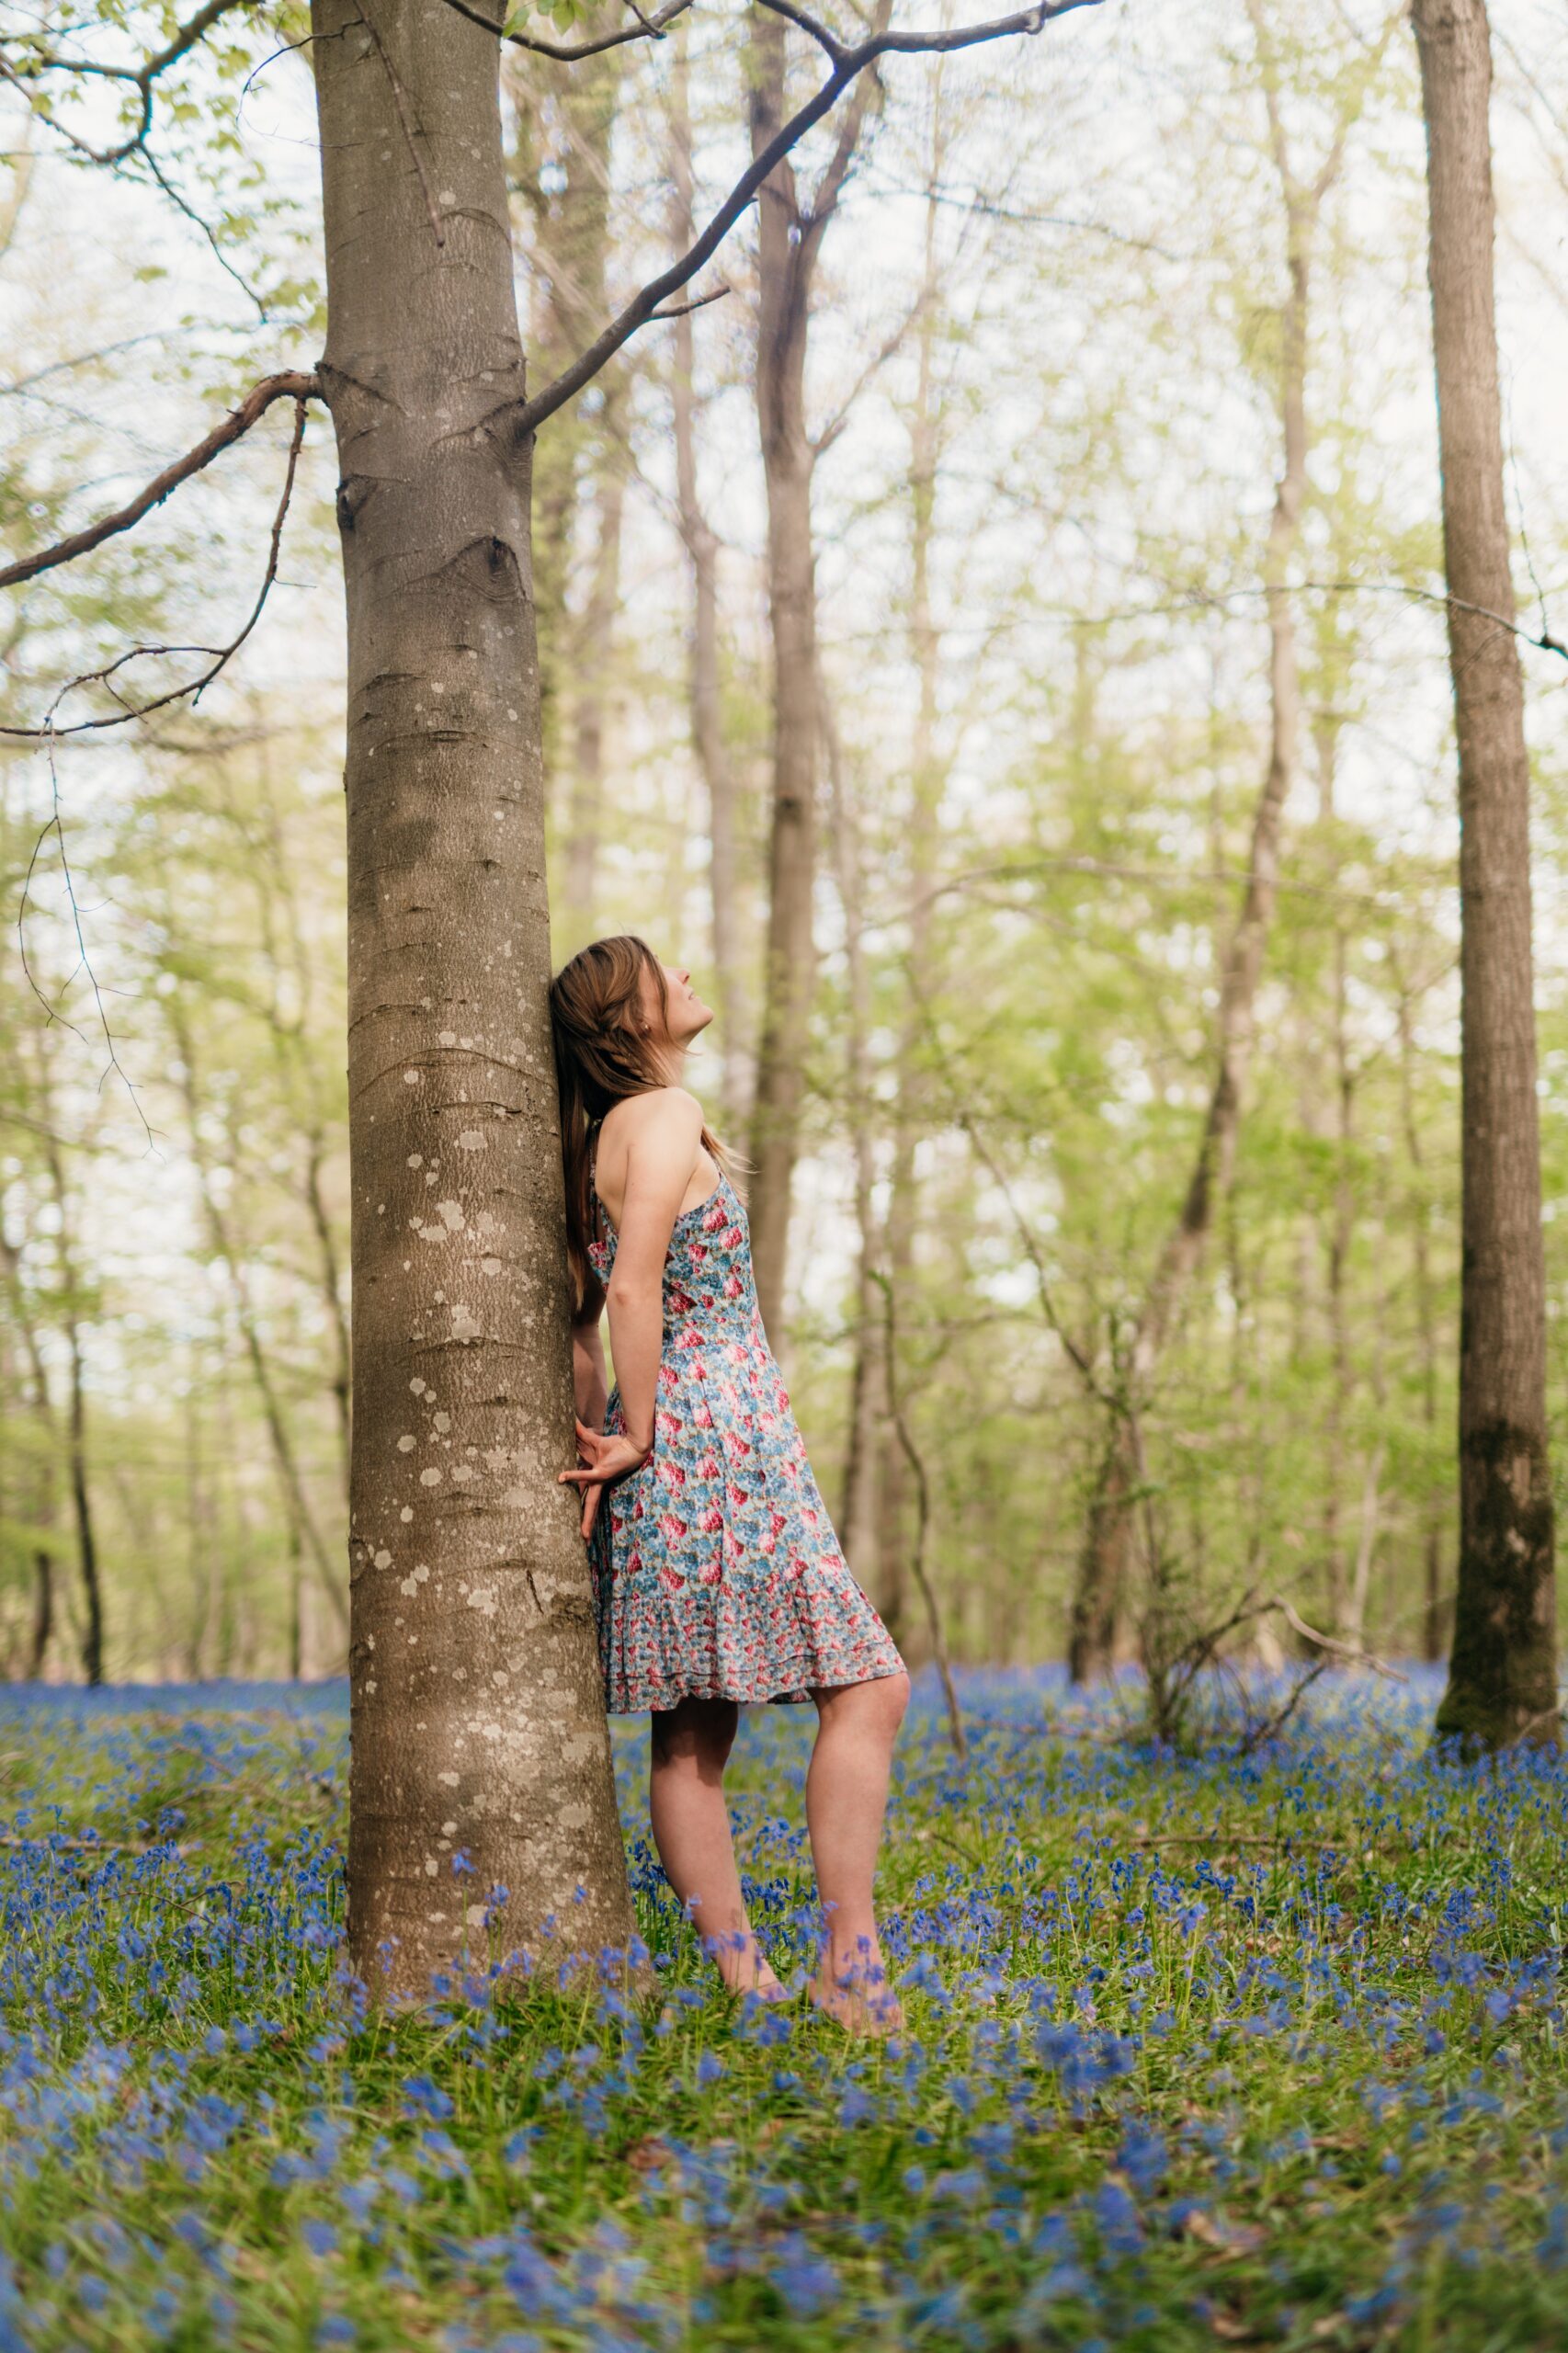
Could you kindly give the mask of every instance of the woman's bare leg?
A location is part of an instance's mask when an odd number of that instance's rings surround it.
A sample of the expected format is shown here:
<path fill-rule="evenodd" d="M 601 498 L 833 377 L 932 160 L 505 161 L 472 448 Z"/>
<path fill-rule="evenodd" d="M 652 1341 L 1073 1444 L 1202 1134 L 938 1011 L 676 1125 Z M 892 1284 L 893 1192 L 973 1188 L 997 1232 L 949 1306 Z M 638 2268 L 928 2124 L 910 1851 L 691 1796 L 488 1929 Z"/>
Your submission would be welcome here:
<path fill-rule="evenodd" d="M 821 1720 L 806 1783 L 807 1818 L 820 1899 L 826 1915 L 828 1935 L 812 1998 L 853 2030 L 873 2031 L 902 2023 L 901 2014 L 885 1977 L 872 1900 L 873 1877 L 886 1808 L 892 1751 L 909 1697 L 908 1676 L 901 1674 L 864 1683 L 813 1691 Z"/>
<path fill-rule="evenodd" d="M 650 1811 L 655 1844 L 666 1876 L 715 1960 L 727 1986 L 769 1993 L 779 1982 L 759 1949 L 744 1903 L 723 1789 L 723 1773 L 737 1726 L 739 1711 L 733 1701 L 690 1699 L 652 1716 Z"/>

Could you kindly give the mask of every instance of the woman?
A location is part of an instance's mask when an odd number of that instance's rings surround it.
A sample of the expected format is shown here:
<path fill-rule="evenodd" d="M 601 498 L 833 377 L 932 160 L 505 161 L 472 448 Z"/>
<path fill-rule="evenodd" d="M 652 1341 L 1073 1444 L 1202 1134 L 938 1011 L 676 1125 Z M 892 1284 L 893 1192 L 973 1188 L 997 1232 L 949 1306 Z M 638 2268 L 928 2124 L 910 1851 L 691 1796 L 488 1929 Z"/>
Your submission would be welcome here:
<path fill-rule="evenodd" d="M 908 1678 L 897 1648 L 843 1561 L 758 1315 L 745 1216 L 698 1103 L 681 1084 L 686 1051 L 713 1017 L 681 971 L 663 967 L 639 938 L 621 936 L 585 948 L 553 981 L 551 995 L 565 1172 L 579 1463 L 560 1477 L 581 1491 L 608 1710 L 653 1714 L 649 1808 L 664 1870 L 732 1987 L 778 2000 L 785 1992 L 759 1948 L 744 1908 L 722 1787 L 741 1703 L 813 1700 L 820 1719 L 806 1788 L 807 1824 L 828 1933 L 810 1996 L 851 2032 L 878 2032 L 901 2022 L 883 1972 L 871 1893 L 894 1741 L 908 1699 Z M 608 1399 L 598 1321 L 607 1304 L 618 1386 Z"/>

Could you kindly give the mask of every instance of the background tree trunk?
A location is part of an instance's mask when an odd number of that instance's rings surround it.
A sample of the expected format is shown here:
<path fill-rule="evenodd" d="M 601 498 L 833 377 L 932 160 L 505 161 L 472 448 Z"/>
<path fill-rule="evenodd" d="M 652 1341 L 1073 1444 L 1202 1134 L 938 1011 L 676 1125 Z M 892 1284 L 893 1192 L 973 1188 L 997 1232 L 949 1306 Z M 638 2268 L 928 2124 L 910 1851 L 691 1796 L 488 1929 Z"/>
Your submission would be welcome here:
<path fill-rule="evenodd" d="M 493 37 L 436 0 L 381 6 L 375 35 L 348 0 L 316 0 L 312 20 L 322 147 L 330 331 L 322 372 L 336 431 L 348 625 L 347 763 L 354 1411 L 350 1530 L 352 1763 L 348 1875 L 351 1957 L 369 1982 L 412 1991 L 463 1950 L 487 1952 L 483 1906 L 499 1885 L 510 1892 L 496 1931 L 502 1949 L 543 1949 L 551 1915 L 558 1950 L 625 1947 L 632 1928 L 585 1562 L 573 1496 L 555 1481 L 573 1455 L 562 1174 L 546 995 L 550 965 L 540 725 L 529 546 L 530 446 L 516 431 L 525 374 L 516 316 Z"/>
<path fill-rule="evenodd" d="M 748 1209 L 759 1306 L 769 1338 L 780 1346 L 791 1187 L 803 1093 L 814 970 L 812 911 L 820 725 L 817 699 L 816 599 L 811 494 L 817 451 L 806 427 L 805 371 L 814 267 L 861 135 L 873 93 L 873 77 L 863 74 L 844 104 L 835 150 L 809 203 L 802 205 L 792 164 L 781 162 L 764 184 L 758 202 L 758 308 L 756 391 L 767 509 L 766 568 L 773 657 L 774 745 L 764 983 L 752 1116 Z M 787 24 L 769 11 L 753 9 L 751 37 L 750 130 L 754 157 L 767 146 L 786 118 Z M 892 0 L 879 0 L 872 29 L 886 27 Z"/>
<path fill-rule="evenodd" d="M 1255 813 L 1241 915 L 1223 966 L 1218 1019 L 1218 1064 L 1202 1135 L 1179 1217 L 1167 1240 L 1131 1333 L 1122 1370 L 1126 1409 L 1113 1414 L 1092 1495 L 1071 1614 L 1068 1673 L 1077 1682 L 1105 1670 L 1112 1660 L 1132 1546 L 1134 1502 L 1142 1481 L 1135 1428 L 1187 1290 L 1203 1252 L 1216 1205 L 1230 1185 L 1254 1033 L 1254 1008 L 1276 896 L 1283 811 L 1298 773 L 1301 728 L 1299 661 L 1288 575 L 1307 487 L 1306 377 L 1312 246 L 1322 204 L 1338 169 L 1346 124 L 1313 183 L 1301 183 L 1291 165 L 1279 113 L 1273 63 L 1254 6 L 1271 144 L 1285 211 L 1287 285 L 1281 313 L 1279 412 L 1283 448 L 1263 567 L 1268 617 L 1270 743 L 1264 785 Z"/>
<path fill-rule="evenodd" d="M 749 1117 L 751 1084 L 746 999 L 742 969 L 737 779 L 723 734 L 721 691 L 717 539 L 701 503 L 698 475 L 693 315 L 684 309 L 674 322 L 671 388 L 679 529 L 692 573 L 693 598 L 688 680 L 691 736 L 709 803 L 711 939 L 722 1052 L 722 1102 L 726 1131 L 738 1136 Z M 696 233 L 687 27 L 683 18 L 671 37 L 676 48 L 671 78 L 671 247 L 677 252 L 689 248 Z"/>
<path fill-rule="evenodd" d="M 1438 409 L 1449 635 L 1459 756 L 1461 926 L 1462 1264 L 1459 1420 L 1460 1524 L 1456 1613 L 1448 1686 L 1437 1729 L 1491 1747 L 1517 1739 L 1559 1741 L 1553 1522 L 1545 1413 L 1545 1320 L 1531 937 L 1528 761 L 1517 643 L 1506 625 L 1515 613 L 1506 506 L 1494 306 L 1489 31 L 1484 0 L 1416 0 L 1414 10 L 1427 137 L 1430 276 Z"/>

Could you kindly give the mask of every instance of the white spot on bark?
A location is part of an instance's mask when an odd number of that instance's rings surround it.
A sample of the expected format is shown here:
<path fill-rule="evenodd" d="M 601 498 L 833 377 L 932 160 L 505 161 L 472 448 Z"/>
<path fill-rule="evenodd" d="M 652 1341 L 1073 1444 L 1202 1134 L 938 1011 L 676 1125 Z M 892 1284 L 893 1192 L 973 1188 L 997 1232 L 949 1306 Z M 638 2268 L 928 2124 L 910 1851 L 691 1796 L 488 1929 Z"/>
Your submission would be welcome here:
<path fill-rule="evenodd" d="M 382 1548 L 376 1552 L 374 1559 L 374 1563 L 377 1568 L 383 1569 L 391 1565 L 392 1557 L 389 1549 Z"/>
<path fill-rule="evenodd" d="M 454 1483 L 461 1484 L 472 1481 L 478 1475 L 472 1467 L 465 1463 L 454 1467 L 452 1472 Z"/>
<path fill-rule="evenodd" d="M 424 1869 L 426 1875 L 435 1878 L 438 1872 L 438 1862 L 436 1857 L 428 1857 L 425 1859 Z"/>
<path fill-rule="evenodd" d="M 449 1029 L 443 1029 L 438 1034 L 438 1043 L 444 1047 L 451 1047 L 457 1043 L 457 1033 Z"/>
<path fill-rule="evenodd" d="M 483 1131 L 471 1130 L 460 1132 L 457 1140 L 459 1148 L 466 1152 L 477 1152 L 486 1148 L 488 1140 Z"/>
<path fill-rule="evenodd" d="M 479 1337 L 483 1327 L 466 1305 L 460 1302 L 452 1306 L 452 1335 L 460 1341 Z"/>
<path fill-rule="evenodd" d="M 454 1836 L 459 1826 L 456 1819 L 444 1821 L 441 1826 L 443 1837 L 448 1838 Z"/>
<path fill-rule="evenodd" d="M 488 1255 L 481 1260 L 481 1270 L 488 1277 L 493 1277 L 501 1270 L 502 1263 L 500 1258 Z"/>
<path fill-rule="evenodd" d="M 458 1786 L 460 1777 L 456 1771 L 442 1771 L 437 1777 L 441 1785 L 454 1788 Z M 422 1730 L 426 1728 L 424 1724 L 420 1724 L 417 1728 Z"/>
<path fill-rule="evenodd" d="M 449 1431 L 451 1426 L 450 1415 L 443 1411 L 435 1414 L 433 1420 L 433 1427 L 437 1433 L 444 1434 Z"/>
<path fill-rule="evenodd" d="M 475 1586 L 470 1590 L 467 1596 L 467 1603 L 469 1607 L 479 1610 L 488 1618 L 493 1618 L 496 1613 L 497 1606 L 494 1587 Z"/>
<path fill-rule="evenodd" d="M 424 1393 L 427 1385 L 422 1377 L 415 1376 L 409 1381 L 409 1387 L 412 1393 L 418 1396 Z"/>
<path fill-rule="evenodd" d="M 408 1067 L 403 1074 L 404 1083 L 411 1086 L 415 1086 L 419 1083 L 421 1074 L 417 1069 Z"/>
<path fill-rule="evenodd" d="M 484 1926 L 486 1921 L 486 1907 L 482 1904 L 472 1904 L 466 1908 L 466 1924 L 472 1927 L 480 1927 Z"/>
<path fill-rule="evenodd" d="M 402 1523 L 406 1524 L 412 1521 L 414 1516 L 412 1507 L 405 1506 L 401 1508 L 399 1517 Z"/>
<path fill-rule="evenodd" d="M 414 1573 L 415 1577 L 421 1583 L 426 1582 L 430 1574 L 427 1564 L 422 1563 L 415 1565 Z"/>
<path fill-rule="evenodd" d="M 463 1230 L 465 1223 L 464 1214 L 460 1204 L 456 1200 L 447 1199 L 436 1203 L 437 1213 L 449 1231 L 456 1233 Z"/>
<path fill-rule="evenodd" d="M 429 1489 L 440 1484 L 442 1473 L 437 1468 L 427 1468 L 420 1473 L 420 1483 Z"/>
<path fill-rule="evenodd" d="M 417 1152 L 408 1155 L 405 1165 L 412 1169 L 420 1168 L 423 1165 L 423 1154 Z"/>
<path fill-rule="evenodd" d="M 405 1453 L 414 1450 L 417 1443 L 417 1439 L 415 1434 L 404 1434 L 401 1435 L 397 1442 L 397 1450 Z"/>

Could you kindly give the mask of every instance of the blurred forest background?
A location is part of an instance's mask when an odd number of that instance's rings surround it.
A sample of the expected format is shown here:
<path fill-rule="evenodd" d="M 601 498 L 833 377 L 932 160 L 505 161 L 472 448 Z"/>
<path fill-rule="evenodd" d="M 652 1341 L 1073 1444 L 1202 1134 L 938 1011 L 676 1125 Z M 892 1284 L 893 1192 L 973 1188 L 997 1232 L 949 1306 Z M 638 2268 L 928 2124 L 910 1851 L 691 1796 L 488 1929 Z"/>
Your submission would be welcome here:
<path fill-rule="evenodd" d="M 776 713 L 759 407 L 812 546 L 820 659 L 802 753 L 818 803 L 801 1133 L 779 1341 L 810 1449 L 856 1568 L 916 1659 L 928 1642 L 914 1573 L 922 1554 L 959 1660 L 1060 1657 L 1108 1437 L 1105 1398 L 1184 1196 L 1214 1082 L 1219 986 L 1267 780 L 1278 784 L 1279 842 L 1236 1146 L 1143 1415 L 1149 1538 L 1198 1614 L 1278 1592 L 1317 1626 L 1392 1654 L 1442 1651 L 1454 1582 L 1459 1169 L 1455 771 L 1443 620 L 1419 93 L 1409 25 L 1370 5 L 1158 4 L 1074 17 L 1073 36 L 897 63 L 870 98 L 836 208 L 801 244 L 802 412 L 756 363 L 755 215 L 702 283 L 725 296 L 640 336 L 540 438 L 536 505 L 557 961 L 598 932 L 632 928 L 693 972 L 722 1014 L 691 1075 L 722 1133 L 744 1150 L 757 1061 L 772 762 Z M 330 432 L 313 419 L 267 612 L 212 691 L 125 728 L 0 745 L 0 1672 L 66 1677 L 338 1673 L 346 1654 L 348 1427 L 341 640 Z M 225 31 L 159 145 L 106 179 L 0 92 L 0 512 L 15 555 L 117 504 L 269 368 L 312 365 L 322 335 L 312 104 L 294 18 L 270 10 Z M 534 381 L 552 375 L 734 176 L 744 124 L 733 27 L 696 11 L 667 36 L 566 70 L 504 52 L 520 293 Z M 1521 617 L 1530 632 L 1563 631 L 1568 460 L 1559 422 L 1568 330 L 1568 28 L 1544 0 L 1501 0 L 1494 12 L 1500 325 Z M 227 642 L 259 587 L 288 429 L 281 411 L 133 537 L 27 587 L 6 614 L 0 724 L 37 726 L 60 685 L 140 643 L 187 649 Z M 1528 653 L 1553 1446 L 1564 1459 L 1567 1116 L 1556 1080 L 1568 1056 L 1568 665 Z"/>

